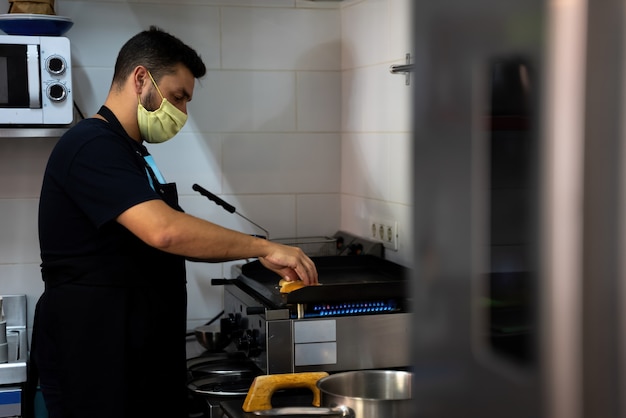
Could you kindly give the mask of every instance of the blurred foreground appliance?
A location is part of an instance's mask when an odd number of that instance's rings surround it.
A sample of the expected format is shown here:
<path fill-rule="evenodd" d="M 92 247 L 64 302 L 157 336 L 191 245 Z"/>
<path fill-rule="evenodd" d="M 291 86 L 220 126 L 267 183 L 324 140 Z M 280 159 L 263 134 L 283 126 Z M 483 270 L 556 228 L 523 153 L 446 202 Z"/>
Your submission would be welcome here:
<path fill-rule="evenodd" d="M 412 362 L 415 374 L 415 417 L 598 418 L 626 417 L 626 288 L 624 255 L 626 242 L 625 134 L 624 130 L 626 55 L 623 45 L 626 16 L 623 2 L 484 0 L 470 2 L 446 0 L 416 4 L 413 26 L 415 31 L 414 122 L 415 270 L 413 280 Z"/>
<path fill-rule="evenodd" d="M 0 35 L 0 126 L 66 125 L 73 122 L 72 80 L 70 42 L 68 38 L 55 36 L 30 36 Z"/>

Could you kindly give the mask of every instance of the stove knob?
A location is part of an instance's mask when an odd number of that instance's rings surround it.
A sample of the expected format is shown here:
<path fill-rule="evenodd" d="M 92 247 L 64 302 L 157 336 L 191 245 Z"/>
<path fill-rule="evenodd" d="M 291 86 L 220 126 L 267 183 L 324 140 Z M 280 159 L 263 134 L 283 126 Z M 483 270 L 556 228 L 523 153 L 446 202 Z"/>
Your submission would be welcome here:
<path fill-rule="evenodd" d="M 229 334 L 242 328 L 242 319 L 240 314 L 230 314 L 225 318 L 220 319 L 220 331 L 225 334 Z"/>
<path fill-rule="evenodd" d="M 260 331 L 256 329 L 252 330 L 252 339 L 253 343 L 251 345 L 249 349 L 249 356 L 254 357 L 258 357 L 262 352 L 262 347 L 260 343 Z"/>
<path fill-rule="evenodd" d="M 259 344 L 259 330 L 253 330 L 247 329 L 241 336 L 238 340 L 236 344 L 237 349 L 245 353 L 249 357 L 256 357 L 260 355 L 262 350 Z"/>
<path fill-rule="evenodd" d="M 363 249 L 364 249 L 362 244 L 358 243 L 359 244 L 354 244 L 349 246 L 349 254 L 347 255 L 360 255 L 363 253 Z"/>
<path fill-rule="evenodd" d="M 264 315 L 265 313 L 265 308 L 261 306 L 257 307 L 247 307 L 246 310 L 247 315 Z"/>

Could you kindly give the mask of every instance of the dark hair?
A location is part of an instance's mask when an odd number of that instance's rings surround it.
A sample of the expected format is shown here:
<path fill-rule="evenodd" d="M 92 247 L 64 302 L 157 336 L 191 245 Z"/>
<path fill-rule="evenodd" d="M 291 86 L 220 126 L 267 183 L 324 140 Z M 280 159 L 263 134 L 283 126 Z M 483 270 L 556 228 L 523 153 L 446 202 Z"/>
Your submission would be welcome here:
<path fill-rule="evenodd" d="M 143 31 L 134 36 L 124 44 L 118 55 L 114 69 L 113 84 L 120 86 L 137 66 L 141 65 L 146 67 L 157 81 L 164 75 L 172 73 L 176 65 L 181 63 L 189 69 L 195 78 L 199 78 L 205 75 L 206 71 L 205 65 L 196 51 L 177 38 L 155 26 L 150 26 L 149 30 Z"/>

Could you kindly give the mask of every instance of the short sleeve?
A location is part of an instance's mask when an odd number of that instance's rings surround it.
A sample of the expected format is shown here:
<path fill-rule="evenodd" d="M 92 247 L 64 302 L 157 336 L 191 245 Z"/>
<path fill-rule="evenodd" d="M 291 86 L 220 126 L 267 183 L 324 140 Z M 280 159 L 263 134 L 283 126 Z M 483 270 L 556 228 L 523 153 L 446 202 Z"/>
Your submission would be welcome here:
<path fill-rule="evenodd" d="M 75 155 L 69 166 L 66 176 L 66 188 L 69 195 L 90 220 L 98 227 L 114 219 L 126 210 L 140 203 L 160 198 L 149 185 L 145 169 L 140 162 L 140 157 L 127 142 L 127 138 L 108 136 L 97 136 L 82 145 Z"/>

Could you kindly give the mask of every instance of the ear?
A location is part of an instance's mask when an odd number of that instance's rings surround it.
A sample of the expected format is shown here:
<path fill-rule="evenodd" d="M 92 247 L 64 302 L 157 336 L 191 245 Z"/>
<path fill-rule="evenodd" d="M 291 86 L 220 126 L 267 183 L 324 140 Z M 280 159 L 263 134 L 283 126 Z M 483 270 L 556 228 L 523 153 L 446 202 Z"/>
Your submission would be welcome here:
<path fill-rule="evenodd" d="M 133 83 L 135 90 L 135 95 L 140 95 L 146 83 L 149 79 L 148 70 L 143 66 L 137 66 L 133 71 L 132 75 L 133 79 Z"/>

